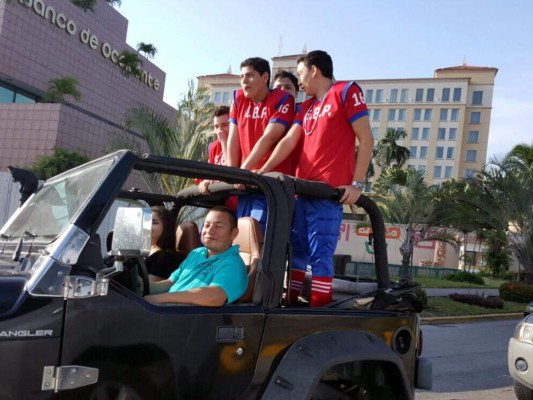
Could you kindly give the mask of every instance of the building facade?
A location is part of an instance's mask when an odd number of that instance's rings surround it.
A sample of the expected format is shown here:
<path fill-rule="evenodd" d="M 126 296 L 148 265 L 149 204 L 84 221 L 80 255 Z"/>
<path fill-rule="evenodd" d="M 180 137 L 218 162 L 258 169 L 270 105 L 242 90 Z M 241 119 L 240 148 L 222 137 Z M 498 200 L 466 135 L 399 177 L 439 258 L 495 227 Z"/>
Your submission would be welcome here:
<path fill-rule="evenodd" d="M 92 158 L 105 154 L 110 137 L 120 131 L 137 134 L 124 128 L 123 123 L 125 113 L 129 108 L 145 107 L 155 110 L 171 120 L 176 111 L 163 101 L 166 74 L 154 64 L 141 56 L 141 70 L 138 75 L 128 74 L 120 67 L 119 54 L 124 50 L 135 52 L 126 42 L 128 22 L 121 14 L 106 2 L 98 1 L 93 12 L 84 10 L 74 5 L 68 0 L 13 0 L 9 3 L 0 0 L 0 172 L 10 165 L 27 166 L 39 155 L 52 153 L 54 146 L 79 152 Z M 81 97 L 79 102 L 67 95 L 62 103 L 46 103 L 43 99 L 51 80 L 70 76 L 76 79 Z"/>
<path fill-rule="evenodd" d="M 407 133 L 406 137 L 397 144 L 407 147 L 411 155 L 406 167 L 424 171 L 428 184 L 439 184 L 448 179 L 460 179 L 471 176 L 476 170 L 482 169 L 486 159 L 495 78 L 498 69 L 489 67 L 462 66 L 436 69 L 432 78 L 361 80 L 356 81 L 363 89 L 370 112 L 370 122 L 375 142 L 384 137 L 388 129 L 401 129 Z M 233 91 L 239 88 L 239 75 L 222 74 L 197 77 L 199 86 L 208 86 L 211 91 L 211 100 L 218 104 L 230 104 Z M 297 58 L 301 55 L 291 55 L 272 58 L 272 77 L 282 69 L 295 73 Z M 303 93 L 299 92 L 297 102 L 305 98 Z"/>

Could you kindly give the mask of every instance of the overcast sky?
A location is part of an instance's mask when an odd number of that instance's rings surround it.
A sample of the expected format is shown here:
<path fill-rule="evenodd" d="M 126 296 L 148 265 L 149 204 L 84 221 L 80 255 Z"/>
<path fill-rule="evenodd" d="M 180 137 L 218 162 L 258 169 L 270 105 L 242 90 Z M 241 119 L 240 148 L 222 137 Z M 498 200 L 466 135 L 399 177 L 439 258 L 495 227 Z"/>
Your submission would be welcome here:
<path fill-rule="evenodd" d="M 188 81 L 202 75 L 225 73 L 229 67 L 238 75 L 240 61 L 252 56 L 259 56 L 270 60 L 273 56 L 299 54 L 306 45 L 308 51 L 318 49 L 325 50 L 333 57 L 335 77 L 339 79 L 383 79 L 432 77 L 435 69 L 460 65 L 465 61 L 470 65 L 498 68 L 495 85 L 488 151 L 488 157 L 505 154 L 515 145 L 521 143 L 533 144 L 533 35 L 532 30 L 533 0 L 449 0 L 442 2 L 423 0 L 387 0 L 371 1 L 349 0 L 272 0 L 267 2 L 246 0 L 124 0 L 118 9 L 129 21 L 127 42 L 134 47 L 141 41 L 154 44 L 159 50 L 153 62 L 166 72 L 165 101 L 174 107 L 187 90 Z"/>

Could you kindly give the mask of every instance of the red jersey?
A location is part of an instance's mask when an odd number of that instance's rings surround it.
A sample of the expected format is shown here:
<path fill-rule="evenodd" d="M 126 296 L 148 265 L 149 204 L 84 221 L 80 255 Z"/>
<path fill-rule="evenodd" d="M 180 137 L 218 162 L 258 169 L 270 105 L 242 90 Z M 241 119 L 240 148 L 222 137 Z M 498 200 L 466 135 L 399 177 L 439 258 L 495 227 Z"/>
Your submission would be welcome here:
<path fill-rule="evenodd" d="M 355 136 L 351 123 L 360 118 L 368 115 L 368 111 L 361 88 L 354 82 L 334 82 L 321 101 L 313 97 L 302 103 L 297 112 L 294 122 L 302 125 L 303 134 L 303 147 L 295 175 L 302 179 L 325 182 L 334 187 L 351 184 L 355 166 Z"/>
<path fill-rule="evenodd" d="M 208 150 L 208 163 L 212 164 L 221 165 L 225 165 L 225 162 L 222 149 L 222 145 L 220 141 L 216 139 L 209 145 Z"/>
<path fill-rule="evenodd" d="M 241 162 L 245 160 L 270 123 L 279 123 L 288 128 L 292 124 L 294 116 L 294 99 L 291 95 L 284 91 L 277 89 L 270 90 L 269 94 L 260 102 L 256 102 L 251 99 L 246 98 L 241 88 L 234 92 L 234 97 L 230 112 L 230 123 L 237 125 L 241 152 Z M 290 157 L 281 163 L 276 167 L 275 171 L 290 174 Z M 271 155 L 273 147 L 256 166 L 251 169 L 257 169 L 261 168 Z"/>

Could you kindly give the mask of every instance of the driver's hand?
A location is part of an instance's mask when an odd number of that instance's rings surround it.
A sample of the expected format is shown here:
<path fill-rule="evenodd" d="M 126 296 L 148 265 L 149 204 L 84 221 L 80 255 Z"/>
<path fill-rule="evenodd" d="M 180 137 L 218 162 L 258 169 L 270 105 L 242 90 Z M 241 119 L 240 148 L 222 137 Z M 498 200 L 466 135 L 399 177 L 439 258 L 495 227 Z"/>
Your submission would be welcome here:
<path fill-rule="evenodd" d="M 344 186 L 339 186 L 338 189 L 343 189 L 344 193 L 339 202 L 346 205 L 353 205 L 358 199 L 362 193 L 362 190 L 358 189 L 351 185 L 342 185 Z"/>
<path fill-rule="evenodd" d="M 234 184 L 234 188 L 237 190 L 244 191 L 246 190 L 246 186 L 243 184 Z"/>

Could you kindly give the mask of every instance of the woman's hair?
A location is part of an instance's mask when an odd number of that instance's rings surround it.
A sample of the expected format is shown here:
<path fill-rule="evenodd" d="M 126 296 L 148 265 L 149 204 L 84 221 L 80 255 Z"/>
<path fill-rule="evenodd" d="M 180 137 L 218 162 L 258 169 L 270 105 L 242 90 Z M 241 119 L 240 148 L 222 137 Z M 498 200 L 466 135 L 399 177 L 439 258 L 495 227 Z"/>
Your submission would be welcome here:
<path fill-rule="evenodd" d="M 155 206 L 150 209 L 157 214 L 161 220 L 163 225 L 163 231 L 159 239 L 156 244 L 163 250 L 175 250 L 176 246 L 175 225 L 175 220 L 174 216 L 171 211 L 163 206 Z"/>

